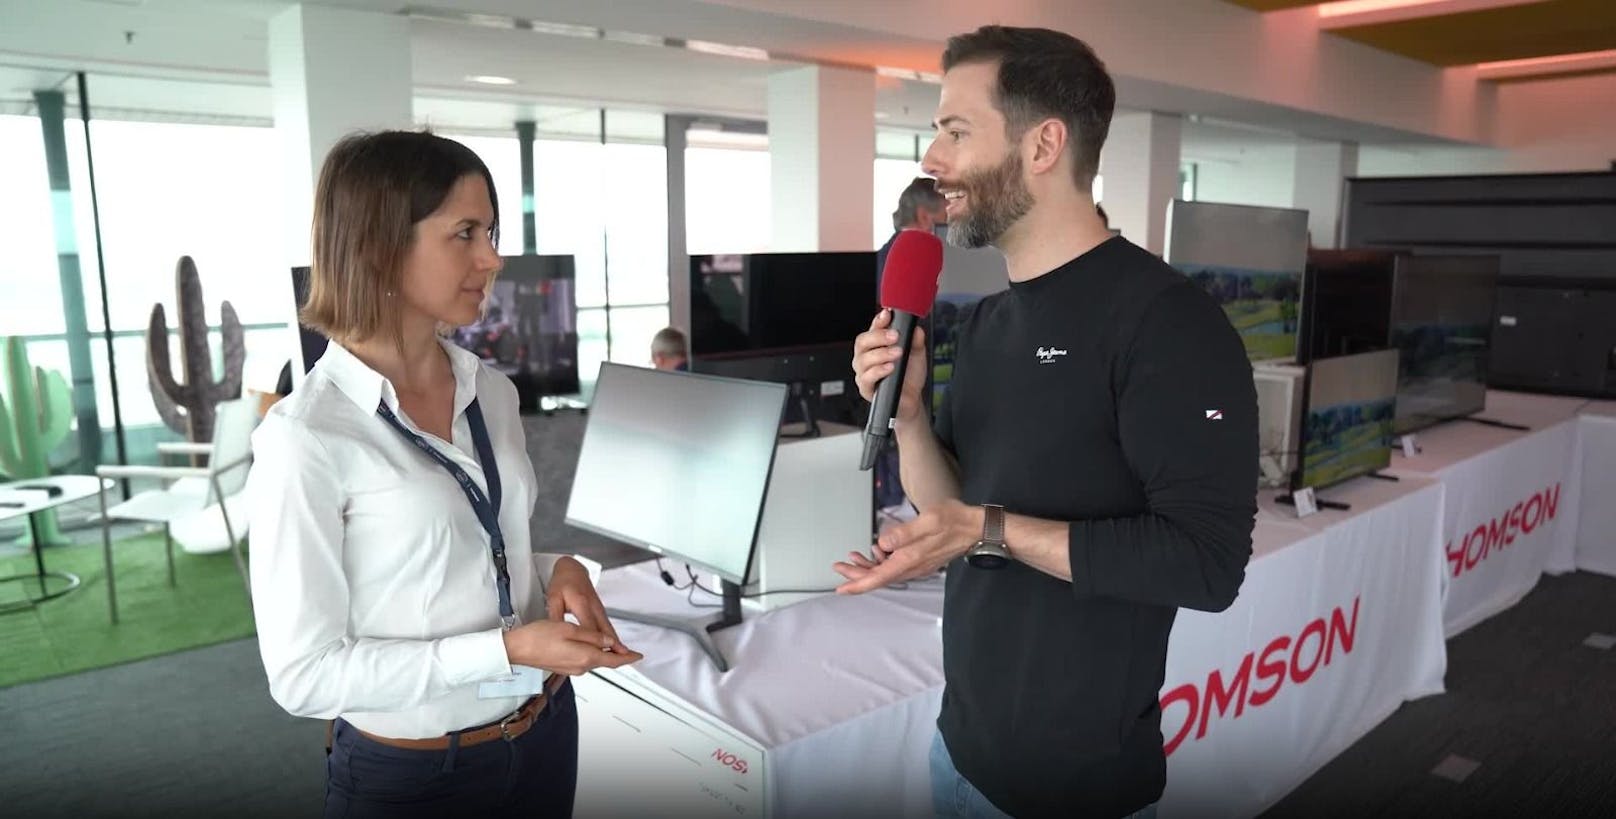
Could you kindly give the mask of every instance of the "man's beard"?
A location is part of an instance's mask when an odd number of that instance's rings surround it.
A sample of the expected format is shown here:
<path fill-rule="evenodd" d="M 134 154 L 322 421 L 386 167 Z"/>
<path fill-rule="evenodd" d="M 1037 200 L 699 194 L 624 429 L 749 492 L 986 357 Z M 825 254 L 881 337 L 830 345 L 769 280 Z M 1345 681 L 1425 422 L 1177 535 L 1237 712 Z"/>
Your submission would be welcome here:
<path fill-rule="evenodd" d="M 965 215 L 949 220 L 948 243 L 962 248 L 979 248 L 996 244 L 1003 234 L 1030 210 L 1035 202 L 1022 177 L 1023 163 L 1018 152 L 1012 148 L 997 166 L 969 173 L 962 177 L 957 187 L 964 191 L 968 209 Z"/>

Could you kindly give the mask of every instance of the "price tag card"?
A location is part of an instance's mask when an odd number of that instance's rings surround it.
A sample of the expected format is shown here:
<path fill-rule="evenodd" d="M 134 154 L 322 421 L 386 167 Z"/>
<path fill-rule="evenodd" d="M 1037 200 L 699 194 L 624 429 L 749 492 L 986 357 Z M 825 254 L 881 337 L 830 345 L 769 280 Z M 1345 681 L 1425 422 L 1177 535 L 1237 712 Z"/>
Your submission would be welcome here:
<path fill-rule="evenodd" d="M 1293 499 L 1297 512 L 1298 518 L 1303 518 L 1318 513 L 1318 508 L 1313 488 L 1306 487 L 1293 492 Z"/>

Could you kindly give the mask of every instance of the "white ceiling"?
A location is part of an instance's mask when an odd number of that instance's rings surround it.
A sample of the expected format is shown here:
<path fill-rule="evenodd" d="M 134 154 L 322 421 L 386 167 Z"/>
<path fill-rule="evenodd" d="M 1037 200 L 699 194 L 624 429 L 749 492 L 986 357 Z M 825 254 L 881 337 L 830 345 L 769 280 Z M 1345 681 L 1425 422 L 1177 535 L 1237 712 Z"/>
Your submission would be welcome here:
<path fill-rule="evenodd" d="M 541 131 L 594 133 L 595 107 L 762 120 L 769 74 L 804 64 L 791 58 L 914 66 L 936 61 L 936 45 L 861 30 L 691 0 L 428 0 L 432 13 L 478 10 L 566 23 L 584 20 L 617 32 L 654 32 L 663 37 L 697 37 L 770 50 L 770 61 L 700 53 L 676 46 L 634 44 L 415 17 L 410 23 L 417 117 L 441 130 L 508 132 L 516 120 L 537 120 Z M 88 70 L 90 100 L 101 117 L 269 123 L 273 109 L 267 74 L 267 21 L 290 4 L 273 0 L 48 0 L 0 0 L 0 112 L 30 111 L 33 89 L 59 86 L 75 105 L 73 70 Z M 1408 134 L 1310 115 L 1295 115 L 1239 100 L 1130 80 L 1118 83 L 1120 98 L 1150 100 L 1154 109 L 1190 113 L 1228 122 L 1259 122 L 1259 130 L 1203 128 L 1192 122 L 1185 129 L 1186 152 L 1224 150 L 1231 144 L 1294 142 L 1297 136 L 1365 142 L 1408 142 Z M 877 126 L 927 131 L 938 88 L 930 83 L 877 76 Z M 393 13 L 410 7 L 400 0 L 322 0 L 322 4 Z M 517 85 L 496 89 L 467 82 L 467 75 L 511 76 Z"/>

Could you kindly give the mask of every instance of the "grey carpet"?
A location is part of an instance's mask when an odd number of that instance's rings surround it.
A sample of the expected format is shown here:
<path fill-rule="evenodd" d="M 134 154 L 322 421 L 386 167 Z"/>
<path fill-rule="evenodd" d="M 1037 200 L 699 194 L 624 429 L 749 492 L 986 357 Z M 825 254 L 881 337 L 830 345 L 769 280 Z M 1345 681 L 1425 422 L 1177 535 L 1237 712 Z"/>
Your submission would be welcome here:
<path fill-rule="evenodd" d="M 1591 633 L 1616 634 L 1616 578 L 1579 573 L 1543 579 L 1537 589 L 1512 609 L 1482 623 L 1449 642 L 1447 694 L 1409 703 L 1285 798 L 1266 815 L 1274 817 L 1309 816 L 1616 816 L 1616 649 L 1600 651 L 1582 644 Z M 1431 774 L 1450 755 L 1481 763 L 1461 784 Z"/>
<path fill-rule="evenodd" d="M 255 641 L 245 640 L 0 691 L 0 814 L 18 817 L 319 816 L 324 784 L 324 723 L 290 717 L 271 701 Z"/>

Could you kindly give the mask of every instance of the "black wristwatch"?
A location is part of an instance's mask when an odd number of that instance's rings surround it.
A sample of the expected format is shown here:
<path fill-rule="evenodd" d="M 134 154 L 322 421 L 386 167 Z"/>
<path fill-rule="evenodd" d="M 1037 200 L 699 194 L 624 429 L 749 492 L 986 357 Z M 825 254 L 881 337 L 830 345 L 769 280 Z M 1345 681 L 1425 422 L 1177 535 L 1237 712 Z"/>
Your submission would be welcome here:
<path fill-rule="evenodd" d="M 1003 506 L 984 504 L 984 523 L 982 537 L 966 554 L 966 560 L 973 567 L 985 569 L 998 569 L 1010 562 L 1011 558 L 1004 539 L 1005 519 Z"/>

